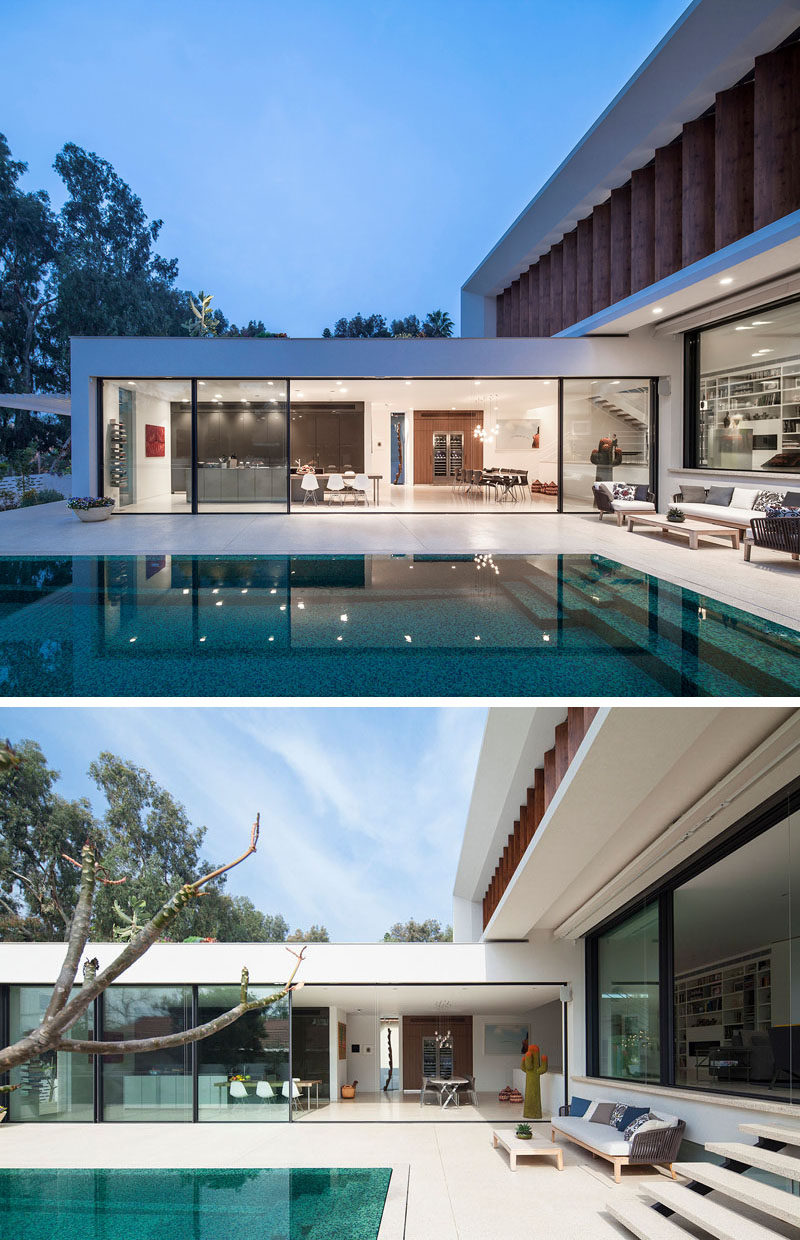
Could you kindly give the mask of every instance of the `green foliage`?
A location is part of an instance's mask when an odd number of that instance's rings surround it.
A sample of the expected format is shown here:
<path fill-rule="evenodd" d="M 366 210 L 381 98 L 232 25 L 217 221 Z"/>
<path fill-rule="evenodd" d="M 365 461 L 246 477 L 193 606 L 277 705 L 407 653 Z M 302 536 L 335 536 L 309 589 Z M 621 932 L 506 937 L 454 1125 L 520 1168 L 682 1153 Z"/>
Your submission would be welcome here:
<path fill-rule="evenodd" d="M 56 502 L 63 502 L 65 497 L 62 493 L 52 488 L 42 488 L 34 492 L 35 498 L 33 502 L 38 505 Z"/>
<path fill-rule="evenodd" d="M 322 332 L 323 338 L 366 338 L 389 337 L 398 339 L 421 337 L 452 337 L 454 328 L 453 321 L 447 312 L 440 310 L 429 312 L 422 324 L 417 316 L 413 314 L 393 320 L 388 327 L 384 315 L 372 314 L 366 317 L 359 313 L 352 318 L 343 317 L 336 321 L 332 332 L 328 327 Z"/>
<path fill-rule="evenodd" d="M 532 1130 L 530 1124 L 523 1122 L 516 1125 L 515 1136 L 522 1138 L 527 1138 L 532 1136 Z"/>
<path fill-rule="evenodd" d="M 423 324 L 422 331 L 423 335 L 430 337 L 442 337 L 447 338 L 452 337 L 454 328 L 453 321 L 447 312 L 440 310 L 436 310 L 428 314 Z"/>
<path fill-rule="evenodd" d="M 212 314 L 210 304 L 213 299 L 213 294 L 207 294 L 201 289 L 197 297 L 197 303 L 191 293 L 188 298 L 191 311 L 194 318 L 183 325 L 189 336 L 203 338 L 213 338 L 219 334 L 220 326 L 220 319 Z"/>
<path fill-rule="evenodd" d="M 330 942 L 328 930 L 322 925 L 313 924 L 307 932 L 297 929 L 291 934 L 286 937 L 286 941 L 291 942 Z"/>
<path fill-rule="evenodd" d="M 430 918 L 418 923 L 413 918 L 404 923 L 395 923 L 384 936 L 383 942 L 452 942 L 453 935 L 452 926 L 448 925 L 443 928 L 437 919 Z"/>
<path fill-rule="evenodd" d="M 37 492 L 33 489 L 27 489 L 22 492 L 20 499 L 19 506 L 24 508 L 25 507 L 35 506 L 37 503 Z"/>

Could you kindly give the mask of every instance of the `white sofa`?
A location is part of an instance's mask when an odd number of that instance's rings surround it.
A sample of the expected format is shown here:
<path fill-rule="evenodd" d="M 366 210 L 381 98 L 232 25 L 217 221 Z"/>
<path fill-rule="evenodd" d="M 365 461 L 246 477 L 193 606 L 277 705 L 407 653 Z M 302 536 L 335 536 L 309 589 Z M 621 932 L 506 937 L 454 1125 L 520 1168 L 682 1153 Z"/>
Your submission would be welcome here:
<path fill-rule="evenodd" d="M 760 487 L 742 487 L 734 487 L 729 505 L 683 500 L 681 491 L 675 496 L 673 501 L 688 517 L 736 527 L 746 531 L 750 529 L 750 524 L 753 517 L 765 517 L 764 508 L 754 509 L 753 505 L 759 495 L 767 491 L 776 497 L 774 502 L 779 504 L 784 501 L 787 491 L 782 488 L 764 486 Z"/>
<path fill-rule="evenodd" d="M 655 505 L 651 492 L 646 493 L 651 497 L 645 500 L 629 500 L 615 499 L 613 492 L 614 482 L 600 482 L 594 484 L 593 489 L 595 506 L 599 511 L 601 521 L 606 513 L 613 513 L 616 517 L 617 526 L 623 525 L 628 515 L 636 513 L 655 511 Z M 637 486 L 642 484 L 628 484 L 633 486 Z"/>
<path fill-rule="evenodd" d="M 649 1121 L 627 1141 L 623 1132 L 612 1124 L 596 1122 L 592 1117 L 603 1100 L 594 1100 L 582 1117 L 563 1114 L 551 1119 L 551 1139 L 554 1143 L 559 1135 L 613 1164 L 615 1182 L 621 1183 L 621 1167 L 629 1165 L 666 1165 L 675 1179 L 672 1163 L 677 1160 L 686 1124 L 676 1116 L 659 1111 L 649 1111 L 657 1122 Z"/>

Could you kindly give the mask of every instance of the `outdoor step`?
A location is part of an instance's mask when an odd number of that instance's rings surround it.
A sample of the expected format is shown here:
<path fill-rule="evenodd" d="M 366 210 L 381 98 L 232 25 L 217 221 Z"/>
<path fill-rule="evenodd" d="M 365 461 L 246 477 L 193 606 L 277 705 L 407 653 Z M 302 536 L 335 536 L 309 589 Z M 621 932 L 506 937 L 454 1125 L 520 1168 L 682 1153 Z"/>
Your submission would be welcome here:
<path fill-rule="evenodd" d="M 628 1198 L 610 1202 L 605 1207 L 611 1215 L 642 1240 L 686 1240 L 687 1233 L 670 1219 L 660 1214 L 639 1198 Z"/>
<path fill-rule="evenodd" d="M 733 1200 L 762 1211 L 793 1225 L 800 1226 L 800 1199 L 786 1191 L 760 1182 L 708 1162 L 687 1163 L 673 1163 L 674 1171 L 690 1180 L 701 1183 Z"/>
<path fill-rule="evenodd" d="M 701 1228 L 720 1240 L 775 1240 L 776 1233 L 768 1226 L 744 1217 L 735 1210 L 711 1197 L 702 1195 L 678 1183 L 646 1184 L 643 1189 L 648 1195 L 677 1213 L 683 1219 Z"/>
<path fill-rule="evenodd" d="M 774 1152 L 741 1142 L 712 1142 L 705 1145 L 706 1150 L 722 1157 L 736 1160 L 765 1171 L 794 1180 L 800 1181 L 800 1158 L 778 1152 Z"/>
<path fill-rule="evenodd" d="M 789 1145 L 800 1147 L 800 1126 L 773 1122 L 766 1120 L 743 1123 L 739 1125 L 740 1132 L 775 1141 L 782 1141 Z"/>

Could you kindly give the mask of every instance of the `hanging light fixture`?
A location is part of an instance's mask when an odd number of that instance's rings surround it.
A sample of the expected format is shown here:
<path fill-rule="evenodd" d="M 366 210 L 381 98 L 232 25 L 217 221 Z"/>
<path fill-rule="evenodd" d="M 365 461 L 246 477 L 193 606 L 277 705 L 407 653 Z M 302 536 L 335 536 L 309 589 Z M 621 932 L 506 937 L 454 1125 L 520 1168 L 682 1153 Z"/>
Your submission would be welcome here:
<path fill-rule="evenodd" d="M 499 426 L 495 420 L 496 414 L 495 403 L 498 398 L 498 393 L 493 392 L 484 395 L 482 399 L 476 395 L 476 404 L 481 403 L 488 406 L 487 415 L 484 420 L 484 425 L 476 425 L 473 432 L 474 437 L 484 444 L 493 443 L 499 431 Z"/>
<path fill-rule="evenodd" d="M 449 1027 L 445 1032 L 443 1012 L 447 1010 L 450 1006 L 450 1000 L 439 1000 L 434 1004 L 439 1010 L 439 1014 L 437 1018 L 437 1029 L 434 1034 L 434 1038 L 438 1050 L 445 1049 L 452 1049 L 452 1034 Z"/>

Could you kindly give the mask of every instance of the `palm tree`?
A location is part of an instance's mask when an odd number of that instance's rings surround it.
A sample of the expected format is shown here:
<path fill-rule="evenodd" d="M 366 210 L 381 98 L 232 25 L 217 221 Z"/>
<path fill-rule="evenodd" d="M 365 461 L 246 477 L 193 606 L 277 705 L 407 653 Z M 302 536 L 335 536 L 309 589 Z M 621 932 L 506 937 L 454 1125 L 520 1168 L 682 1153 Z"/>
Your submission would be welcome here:
<path fill-rule="evenodd" d="M 440 310 L 436 310 L 427 314 L 422 328 L 423 334 L 428 337 L 444 337 L 448 338 L 453 335 L 454 325 L 452 320 L 447 312 Z"/>

